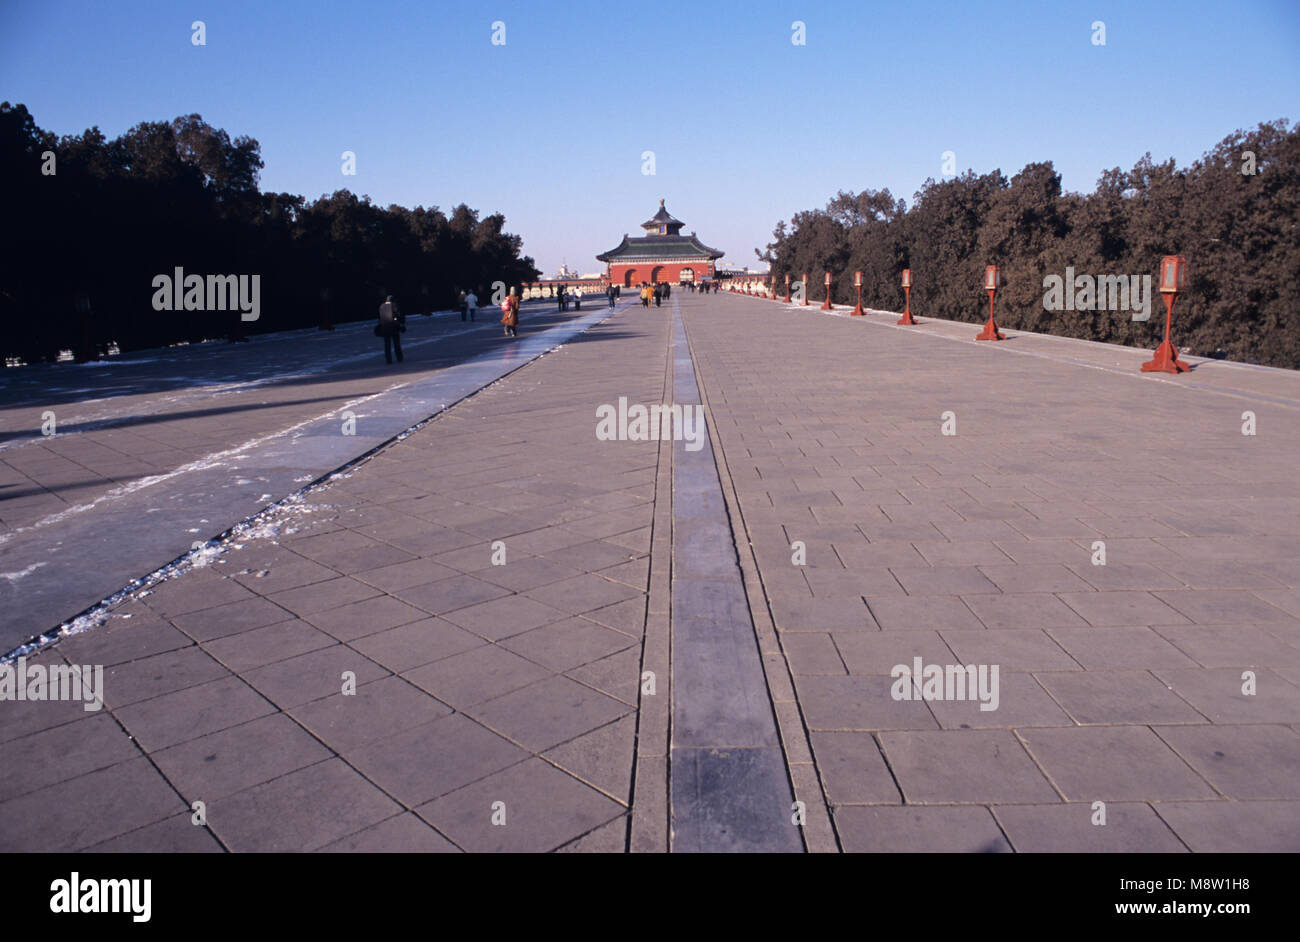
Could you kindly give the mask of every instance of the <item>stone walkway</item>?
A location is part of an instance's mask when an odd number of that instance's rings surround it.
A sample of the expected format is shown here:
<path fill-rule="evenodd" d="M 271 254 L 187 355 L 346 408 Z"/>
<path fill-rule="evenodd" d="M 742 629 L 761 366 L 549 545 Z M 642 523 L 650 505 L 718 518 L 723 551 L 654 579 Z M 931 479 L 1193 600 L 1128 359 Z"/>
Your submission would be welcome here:
<path fill-rule="evenodd" d="M 797 691 L 798 713 L 783 713 L 786 740 L 810 737 L 817 776 L 795 773 L 798 798 L 829 807 L 843 850 L 1046 851 L 1299 850 L 1300 836 L 1300 376 L 1213 362 L 1176 381 L 1138 374 L 1143 352 L 1017 333 L 1007 344 L 977 344 L 972 325 L 930 321 L 921 328 L 894 328 L 897 314 L 856 320 L 744 297 L 722 305 L 683 307 L 695 361 L 739 505 L 738 512 Z M 976 702 L 893 698 L 892 668 L 922 664 L 1000 667 L 1000 698 L 994 711 Z M 1257 435 L 1241 434 L 1246 409 L 1256 412 Z M 795 540 L 806 545 L 806 565 L 791 564 Z M 1253 674 L 1254 694 L 1243 694 L 1245 671 Z"/>
<path fill-rule="evenodd" d="M 103 711 L 72 702 L 0 702 L 0 850 L 368 850 L 1253 851 L 1300 850 L 1300 376 L 1208 361 L 1176 380 L 1136 373 L 1146 353 L 1015 332 L 1005 344 L 974 343 L 977 326 L 929 320 L 906 330 L 882 312 L 860 320 L 746 298 L 676 294 L 664 309 L 630 308 L 487 387 L 241 532 L 219 555 L 117 605 L 104 624 L 40 651 L 28 664 L 105 665 Z M 600 441 L 594 433 L 598 406 L 701 402 L 710 434 L 702 452 L 677 441 Z M 939 699 L 890 672 L 919 664 L 985 669 L 977 699 Z M 1258 434 L 1241 434 L 1248 409 Z"/>
<path fill-rule="evenodd" d="M 594 439 L 594 405 L 626 395 L 657 402 L 665 376 L 666 322 L 656 315 L 621 315 L 479 393 L 310 495 L 307 502 L 203 568 L 192 569 L 116 609 L 108 622 L 40 654 L 37 663 L 105 664 L 105 711 L 85 712 L 80 704 L 25 702 L 0 704 L 0 848 L 7 850 L 623 850 L 627 843 L 658 442 L 622 442 L 614 449 Z M 204 802 L 206 828 L 191 824 L 193 802 Z"/>
<path fill-rule="evenodd" d="M 525 311 L 518 343 L 502 348 L 501 331 L 488 312 L 472 325 L 447 316 L 410 318 L 405 362 L 386 365 L 370 323 L 345 325 L 332 333 L 310 331 L 263 335 L 247 344 L 213 344 L 143 352 L 122 361 L 31 368 L 51 385 L 46 401 L 37 398 L 26 370 L 0 384 L 0 571 L 0 651 L 8 651 L 105 599 L 139 576 L 153 572 L 276 501 L 287 497 L 519 366 L 607 314 L 605 307 L 562 316 L 551 307 Z M 41 416 L 52 417 L 54 435 L 43 435 Z M 87 383 L 81 390 L 62 384 Z"/>

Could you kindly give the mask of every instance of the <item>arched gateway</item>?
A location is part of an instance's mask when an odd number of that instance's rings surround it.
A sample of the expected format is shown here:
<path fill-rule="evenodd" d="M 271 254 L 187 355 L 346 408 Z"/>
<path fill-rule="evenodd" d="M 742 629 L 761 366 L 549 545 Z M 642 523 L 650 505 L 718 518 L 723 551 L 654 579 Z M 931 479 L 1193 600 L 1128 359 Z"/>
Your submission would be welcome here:
<path fill-rule="evenodd" d="M 645 280 L 677 283 L 683 280 L 693 281 L 714 276 L 715 262 L 725 254 L 700 242 L 694 233 L 686 237 L 679 233 L 684 224 L 670 216 L 661 199 L 658 214 L 641 224 L 646 236 L 633 238 L 626 235 L 618 246 L 595 257 L 607 263 L 607 273 L 611 282 L 631 286 Z"/>

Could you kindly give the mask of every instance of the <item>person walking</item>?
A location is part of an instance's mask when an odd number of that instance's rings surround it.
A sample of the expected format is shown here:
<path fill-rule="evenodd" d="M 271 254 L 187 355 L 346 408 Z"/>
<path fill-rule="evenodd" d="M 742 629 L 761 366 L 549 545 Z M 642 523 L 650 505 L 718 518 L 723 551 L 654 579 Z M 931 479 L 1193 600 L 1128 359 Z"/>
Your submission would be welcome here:
<path fill-rule="evenodd" d="M 516 293 L 516 289 L 512 287 L 502 305 L 503 314 L 501 320 L 505 330 L 505 337 L 517 337 L 517 332 L 519 308 L 519 299 Z"/>
<path fill-rule="evenodd" d="M 465 313 L 467 312 L 470 321 L 474 321 L 477 307 L 478 307 L 478 300 L 477 296 L 472 289 L 465 295 L 464 302 L 464 306 L 462 310 L 462 320 L 465 320 Z"/>
<path fill-rule="evenodd" d="M 660 307 L 662 299 L 662 287 L 660 283 L 656 282 L 653 289 L 653 296 L 655 307 Z"/>
<path fill-rule="evenodd" d="M 581 305 L 583 294 L 581 286 L 577 286 L 574 290 L 574 307 L 575 311 L 581 310 Z"/>
<path fill-rule="evenodd" d="M 458 293 L 458 306 L 462 322 L 466 321 L 467 309 L 467 293 L 463 290 Z"/>
<path fill-rule="evenodd" d="M 641 301 L 641 306 L 645 308 L 649 308 L 650 289 L 647 283 L 643 282 L 642 281 L 640 293 Z"/>
<path fill-rule="evenodd" d="M 616 287 L 611 283 L 606 289 L 606 294 L 609 308 L 613 309 L 615 307 L 616 291 Z"/>
<path fill-rule="evenodd" d="M 394 350 L 398 362 L 403 362 L 403 354 L 400 343 L 400 331 L 401 325 L 398 319 L 397 309 L 390 294 L 380 306 L 378 315 L 379 323 L 376 329 L 376 333 L 384 338 L 384 345 L 386 362 L 392 365 Z"/>

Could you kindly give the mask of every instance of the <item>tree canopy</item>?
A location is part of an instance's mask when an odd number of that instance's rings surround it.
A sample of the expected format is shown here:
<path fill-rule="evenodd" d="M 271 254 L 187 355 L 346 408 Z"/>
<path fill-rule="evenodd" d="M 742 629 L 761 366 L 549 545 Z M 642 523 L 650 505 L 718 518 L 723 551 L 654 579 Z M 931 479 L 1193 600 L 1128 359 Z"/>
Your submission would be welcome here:
<path fill-rule="evenodd" d="M 507 232 L 500 213 L 485 217 L 462 203 L 447 213 L 436 207 L 380 207 L 344 188 L 310 202 L 300 195 L 260 191 L 259 174 L 264 167 L 259 142 L 212 127 L 195 113 L 167 122 L 142 122 L 111 141 L 96 127 L 63 138 L 41 129 L 23 104 L 0 103 L 0 193 L 8 210 L 0 244 L 4 259 L 0 287 L 3 356 L 32 361 L 55 358 L 60 349 L 117 344 L 122 351 L 226 336 L 243 331 L 273 331 L 370 318 L 385 295 L 393 294 L 402 309 L 413 312 L 451 306 L 459 289 L 534 280 L 539 274 L 531 258 L 521 255 L 522 239 Z M 199 275 L 260 275 L 260 319 L 242 324 L 238 311 L 155 311 L 152 280 L 180 268 Z M 91 297 L 90 336 L 74 310 L 74 295 Z"/>
<path fill-rule="evenodd" d="M 887 191 L 839 192 L 824 209 L 802 211 L 777 225 L 773 240 L 760 255 L 778 278 L 808 274 L 817 297 L 824 271 L 833 274 L 833 299 L 842 303 L 854 300 L 853 271 L 864 271 L 863 305 L 892 310 L 901 309 L 900 269 L 913 269 L 912 305 L 915 314 L 978 322 L 987 318 L 987 297 L 981 290 L 983 266 L 999 264 L 1003 283 L 996 302 L 999 325 L 1142 347 L 1158 344 L 1163 332 L 1163 305 L 1154 301 L 1149 321 L 1132 321 L 1131 311 L 1046 309 L 1044 278 L 1073 268 L 1077 275 L 1151 275 L 1154 283 L 1161 256 L 1180 253 L 1188 259 L 1188 283 L 1174 310 L 1174 341 L 1181 350 L 1282 367 L 1300 368 L 1300 128 L 1283 119 L 1229 135 L 1189 167 L 1179 169 L 1172 159 L 1156 163 L 1148 152 L 1129 170 L 1105 170 L 1090 195 L 1065 192 L 1051 162 L 1031 163 L 1009 180 L 998 170 L 979 176 L 970 171 L 945 181 L 926 180 L 910 208 Z"/>

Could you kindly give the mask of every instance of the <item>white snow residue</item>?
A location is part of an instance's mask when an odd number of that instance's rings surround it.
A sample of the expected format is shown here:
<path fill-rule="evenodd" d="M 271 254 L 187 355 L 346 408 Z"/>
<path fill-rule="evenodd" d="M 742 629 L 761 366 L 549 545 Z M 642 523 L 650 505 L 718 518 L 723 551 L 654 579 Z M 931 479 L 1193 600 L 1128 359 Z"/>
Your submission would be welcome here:
<path fill-rule="evenodd" d="M 113 501 L 188 473 L 222 466 L 230 461 L 245 457 L 244 452 L 292 434 L 309 425 L 404 387 L 410 383 L 398 383 L 378 392 L 347 402 L 329 411 L 223 451 L 215 452 L 166 473 L 148 476 L 115 488 L 84 504 L 76 505 L 46 517 L 30 525 L 18 528 L 0 535 L 0 546 L 10 540 L 14 535 L 41 528 L 94 508 L 103 503 Z M 270 499 L 269 494 L 259 499 Z"/>
<path fill-rule="evenodd" d="M 28 655 L 50 644 L 98 627 L 112 618 L 130 618 L 130 613 L 114 614 L 113 610 L 126 602 L 139 600 L 151 595 L 159 584 L 177 578 L 191 570 L 206 567 L 217 561 L 228 549 L 240 549 L 249 542 L 298 532 L 309 524 L 308 515 L 336 509 L 333 505 L 307 503 L 307 491 L 299 491 L 235 526 L 225 536 L 211 540 L 150 574 L 134 580 L 113 595 L 103 600 L 79 616 L 64 623 L 0 657 L 0 664 L 12 662 L 19 657 Z M 39 562 L 26 571 L 44 564 Z"/>
<path fill-rule="evenodd" d="M 8 580 L 12 583 L 30 574 L 40 567 L 47 565 L 47 563 L 42 561 L 33 564 L 18 572 L 0 573 L 0 579 Z"/>
<path fill-rule="evenodd" d="M 70 429 L 60 435 L 73 435 L 110 428 L 138 419 L 142 415 L 162 415 L 168 406 L 181 406 L 194 401 L 247 392 L 267 384 L 280 384 L 286 381 L 325 373 L 344 365 L 371 361 L 378 354 L 368 349 L 362 352 L 320 361 L 317 365 L 284 372 L 275 364 L 247 367 L 238 376 L 197 378 L 181 375 L 157 377 L 150 379 L 154 384 L 172 384 L 180 387 L 172 394 L 153 399 L 143 413 L 136 405 L 128 415 L 102 415 L 97 417 L 82 415 L 60 416 L 59 424 Z M 108 369 L 121 366 L 148 366 L 167 363 L 183 366 L 185 360 L 174 355 L 160 354 L 157 358 L 118 359 L 81 364 L 82 370 Z M 408 341 L 404 345 L 405 349 L 443 342 L 461 333 L 457 331 Z M 34 431 L 31 436 L 0 444 L 0 452 L 47 440 L 45 436 Z M 369 331 L 368 322 L 338 328 L 340 334 Z M 80 408 L 104 402 L 112 404 L 115 397 L 102 397 L 80 401 Z M 281 338 L 280 332 L 254 337 L 255 342 L 266 343 Z M 99 393 L 95 387 L 73 392 Z"/>

